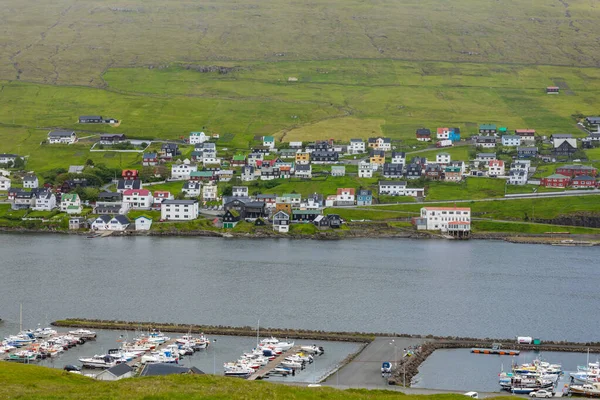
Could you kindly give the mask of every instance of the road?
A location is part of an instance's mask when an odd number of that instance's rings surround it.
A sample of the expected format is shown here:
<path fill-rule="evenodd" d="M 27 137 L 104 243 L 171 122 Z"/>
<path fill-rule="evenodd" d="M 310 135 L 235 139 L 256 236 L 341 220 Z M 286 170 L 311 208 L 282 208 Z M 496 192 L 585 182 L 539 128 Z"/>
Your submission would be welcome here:
<path fill-rule="evenodd" d="M 328 378 L 324 383 L 325 385 L 338 386 L 348 388 L 390 388 L 386 381 L 381 375 L 381 367 L 383 362 L 387 361 L 393 363 L 396 356 L 400 359 L 404 349 L 410 346 L 417 346 L 425 342 L 425 339 L 416 338 L 378 337 L 372 342 L 353 360 Z"/>

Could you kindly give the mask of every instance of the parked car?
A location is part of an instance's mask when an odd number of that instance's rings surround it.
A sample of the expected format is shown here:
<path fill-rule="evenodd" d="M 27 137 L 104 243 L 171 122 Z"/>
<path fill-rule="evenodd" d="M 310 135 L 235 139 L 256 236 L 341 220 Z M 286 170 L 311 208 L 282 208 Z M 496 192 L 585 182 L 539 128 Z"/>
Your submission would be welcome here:
<path fill-rule="evenodd" d="M 540 389 L 542 390 L 535 391 L 530 393 L 530 397 L 541 398 L 550 398 L 554 396 L 554 393 L 551 392 L 546 390 Z"/>
<path fill-rule="evenodd" d="M 464 393 L 464 395 L 472 398 L 476 399 L 480 398 L 478 396 L 478 392 L 471 391 L 471 392 Z"/>

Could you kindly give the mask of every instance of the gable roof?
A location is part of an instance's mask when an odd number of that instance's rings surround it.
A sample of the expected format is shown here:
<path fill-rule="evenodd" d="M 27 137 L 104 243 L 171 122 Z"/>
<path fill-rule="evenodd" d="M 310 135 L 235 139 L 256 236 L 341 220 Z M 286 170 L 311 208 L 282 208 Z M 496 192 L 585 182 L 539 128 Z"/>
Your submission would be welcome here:
<path fill-rule="evenodd" d="M 144 153 L 143 155 L 143 159 L 153 159 L 157 158 L 157 153 L 153 153 L 155 152 L 151 153 Z"/>
<path fill-rule="evenodd" d="M 75 134 L 75 132 L 74 131 L 60 130 L 52 130 L 54 131 L 50 131 L 48 134 L 49 137 L 70 137 L 70 136 Z"/>
<path fill-rule="evenodd" d="M 124 225 L 130 223 L 130 221 L 125 215 L 117 214 L 111 219 L 114 219 L 118 221 L 120 223 Z"/>
<path fill-rule="evenodd" d="M 383 185 L 402 186 L 406 186 L 408 182 L 404 181 L 380 181 L 378 182 L 379 186 Z"/>
<path fill-rule="evenodd" d="M 105 223 L 108 223 L 112 218 L 112 216 L 104 214 L 105 215 L 99 215 L 96 219 L 96 220 L 100 219 L 101 220 Z"/>
<path fill-rule="evenodd" d="M 147 363 L 140 374 L 140 376 L 163 376 L 175 374 L 203 374 L 205 373 L 195 367 L 188 367 L 180 366 L 176 364 L 166 363 Z"/>
<path fill-rule="evenodd" d="M 130 372 L 134 371 L 134 369 L 126 363 L 120 363 L 106 370 L 106 372 L 108 372 L 112 374 L 117 377 L 123 376 L 124 375 Z"/>

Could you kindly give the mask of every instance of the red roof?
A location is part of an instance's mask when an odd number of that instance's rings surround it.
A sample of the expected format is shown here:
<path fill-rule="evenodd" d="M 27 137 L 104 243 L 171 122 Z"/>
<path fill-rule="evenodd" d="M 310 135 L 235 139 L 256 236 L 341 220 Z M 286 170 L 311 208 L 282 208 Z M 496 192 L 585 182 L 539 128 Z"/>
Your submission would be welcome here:
<path fill-rule="evenodd" d="M 355 189 L 353 188 L 338 188 L 337 190 L 337 194 L 340 195 L 345 191 L 349 192 L 352 195 L 356 194 L 355 193 Z"/>
<path fill-rule="evenodd" d="M 447 223 L 449 224 L 447 225 L 470 225 L 470 222 L 466 221 L 451 221 Z"/>
<path fill-rule="evenodd" d="M 518 133 L 524 133 L 535 134 L 535 129 L 516 129 L 515 132 Z"/>
<path fill-rule="evenodd" d="M 170 196 L 170 192 L 168 191 L 155 191 L 154 194 L 155 198 L 156 197 L 159 195 L 163 195 Z"/>
<path fill-rule="evenodd" d="M 444 132 L 444 131 L 448 131 L 448 128 L 446 127 L 442 127 L 444 128 L 437 128 L 437 133 L 440 134 Z"/>
<path fill-rule="evenodd" d="M 491 160 L 493 161 L 489 161 L 488 165 L 491 166 L 500 166 L 500 167 L 504 166 L 504 161 L 500 160 Z"/>
<path fill-rule="evenodd" d="M 146 196 L 150 195 L 150 191 L 146 189 L 128 189 L 123 192 L 123 195 L 133 195 Z"/>

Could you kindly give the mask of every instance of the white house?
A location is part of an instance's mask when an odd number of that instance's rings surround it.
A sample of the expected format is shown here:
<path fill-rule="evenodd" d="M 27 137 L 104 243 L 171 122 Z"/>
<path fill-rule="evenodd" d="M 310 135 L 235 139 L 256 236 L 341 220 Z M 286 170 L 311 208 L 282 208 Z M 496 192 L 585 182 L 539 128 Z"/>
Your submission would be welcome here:
<path fill-rule="evenodd" d="M 174 164 L 173 164 L 171 168 L 171 178 L 175 180 L 186 180 L 190 179 L 191 172 L 196 172 L 198 169 L 197 165 Z"/>
<path fill-rule="evenodd" d="M 336 198 L 336 205 L 338 206 L 349 205 L 354 205 L 355 203 L 356 196 L 355 195 L 355 189 L 353 188 L 339 188 L 337 189 Z"/>
<path fill-rule="evenodd" d="M 379 194 L 382 195 L 403 196 L 420 197 L 424 197 L 424 188 L 408 188 L 406 181 L 379 181 Z"/>
<path fill-rule="evenodd" d="M 478 153 L 477 152 L 475 161 L 482 162 L 487 162 L 498 159 L 496 157 L 496 153 Z"/>
<path fill-rule="evenodd" d="M 242 182 L 247 182 L 251 181 L 256 180 L 256 178 L 255 167 L 247 165 L 248 166 L 243 166 L 241 172 L 241 178 Z M 298 167 L 297 165 L 296 170 L 296 172 Z"/>
<path fill-rule="evenodd" d="M 152 225 L 153 221 L 152 219 L 145 216 L 140 216 L 136 218 L 135 219 L 135 230 L 138 231 L 145 231 L 150 230 L 150 229 Z"/>
<path fill-rule="evenodd" d="M 186 197 L 196 197 L 200 196 L 202 184 L 200 182 L 196 181 L 188 181 L 183 185 L 182 192 L 183 193 L 184 193 Z"/>
<path fill-rule="evenodd" d="M 77 193 L 67 193 L 61 195 L 60 211 L 65 212 L 68 214 L 79 214 L 82 212 L 82 208 L 81 201 Z"/>
<path fill-rule="evenodd" d="M 166 200 L 161 203 L 161 220 L 192 220 L 197 218 L 198 214 L 198 200 Z"/>
<path fill-rule="evenodd" d="M 312 165 L 310 164 L 297 164 L 295 168 L 294 176 L 298 178 L 305 178 L 309 179 L 312 178 Z"/>
<path fill-rule="evenodd" d="M 297 208 L 300 206 L 301 202 L 301 196 L 300 194 L 290 193 L 286 193 L 276 197 L 276 204 L 291 204 L 292 208 Z"/>
<path fill-rule="evenodd" d="M 392 155 L 391 164 L 400 164 L 405 165 L 406 163 L 406 156 L 405 152 L 392 152 Z"/>
<path fill-rule="evenodd" d="M 275 147 L 275 140 L 273 136 L 263 136 L 263 146 L 267 147 L 270 149 L 274 149 Z"/>
<path fill-rule="evenodd" d="M 218 157 L 215 155 L 208 153 L 203 153 L 202 161 L 203 165 L 203 166 L 216 164 L 220 165 L 222 160 Z"/>
<path fill-rule="evenodd" d="M 423 207 L 421 210 L 421 217 L 424 221 L 424 227 L 428 230 L 438 230 L 445 233 L 455 234 L 459 236 L 467 235 L 470 231 L 471 213 L 470 208 L 448 207 Z"/>
<path fill-rule="evenodd" d="M 451 158 L 450 154 L 446 153 L 438 153 L 436 156 L 436 163 L 440 164 L 445 165 L 449 164 L 451 162 Z"/>
<path fill-rule="evenodd" d="M 362 161 L 359 165 L 358 174 L 359 178 L 371 178 L 373 174 L 373 169 L 371 163 L 367 161 Z"/>
<path fill-rule="evenodd" d="M 202 191 L 202 197 L 203 201 L 208 201 L 217 200 L 217 186 L 213 184 L 210 183 L 203 186 Z"/>
<path fill-rule="evenodd" d="M 210 139 L 210 136 L 205 134 L 204 132 L 191 132 L 189 136 L 189 143 L 192 144 L 204 143 Z"/>
<path fill-rule="evenodd" d="M 351 139 L 348 148 L 348 153 L 352 155 L 354 154 L 358 154 L 365 153 L 366 149 L 365 142 L 361 139 Z"/>
<path fill-rule="evenodd" d="M 283 211 L 279 211 L 273 215 L 273 230 L 281 233 L 285 233 L 289 232 L 290 218 L 289 214 Z"/>
<path fill-rule="evenodd" d="M 48 143 L 53 144 L 71 144 L 77 142 L 77 137 L 74 131 L 56 130 L 48 132 Z"/>
<path fill-rule="evenodd" d="M 442 127 L 444 128 L 437 128 L 437 139 L 440 140 L 445 140 L 449 139 L 450 131 L 450 129 L 446 127 Z"/>
<path fill-rule="evenodd" d="M 520 146 L 521 144 L 521 136 L 515 135 L 503 135 L 501 141 L 502 139 L 502 145 L 504 146 L 511 147 Z"/>
<path fill-rule="evenodd" d="M 1 175 L 0 176 L 0 191 L 8 191 L 11 187 L 11 180 Z"/>
<path fill-rule="evenodd" d="M 130 209 L 150 209 L 154 202 L 154 198 L 152 194 L 149 190 L 145 189 L 131 189 L 123 191 L 123 203 L 127 204 Z"/>
<path fill-rule="evenodd" d="M 390 151 L 391 149 L 391 138 L 377 137 L 375 138 L 369 138 L 368 140 L 369 148 L 372 148 L 377 150 Z"/>
<path fill-rule="evenodd" d="M 293 142 L 289 142 L 289 147 L 292 149 L 298 149 L 302 148 L 302 142 L 294 141 Z"/>
<path fill-rule="evenodd" d="M 94 230 L 103 231 L 122 231 L 126 230 L 130 223 L 129 219 L 125 216 L 120 214 L 115 216 L 105 215 L 101 215 L 96 218 L 90 227 Z"/>
<path fill-rule="evenodd" d="M 249 191 L 247 186 L 233 186 L 232 191 L 232 196 L 235 197 L 248 197 Z"/>
<path fill-rule="evenodd" d="M 0 154 L 0 164 L 7 165 L 5 164 L 13 163 L 10 165 L 14 164 L 14 163 L 19 156 L 15 154 L 7 154 L 4 153 Z"/>
<path fill-rule="evenodd" d="M 134 368 L 130 367 L 127 363 L 121 363 L 112 367 L 101 372 L 95 376 L 95 380 L 110 381 L 114 381 L 127 378 L 130 378 L 134 376 Z"/>
<path fill-rule="evenodd" d="M 332 166 L 331 169 L 331 176 L 338 177 L 345 176 L 346 172 L 345 170 L 345 166 Z"/>
<path fill-rule="evenodd" d="M 336 202 L 336 195 L 330 195 L 326 197 L 325 204 L 326 207 L 334 207 Z"/>
<path fill-rule="evenodd" d="M 23 178 L 23 187 L 26 188 L 32 189 L 40 187 L 39 186 L 39 182 L 37 176 L 33 174 L 26 174 Z"/>
<path fill-rule="evenodd" d="M 488 176 L 504 176 L 505 174 L 505 165 L 504 161 L 500 160 L 493 160 L 488 162 Z"/>
<path fill-rule="evenodd" d="M 155 208 L 160 208 L 160 204 L 165 200 L 170 200 L 174 199 L 174 196 L 168 191 L 155 191 L 153 195 L 153 203 Z"/>
<path fill-rule="evenodd" d="M 52 192 L 46 191 L 47 192 L 42 192 L 37 195 L 35 200 L 35 204 L 32 208 L 33 210 L 42 211 L 50 211 L 56 208 L 56 196 Z"/>
<path fill-rule="evenodd" d="M 509 177 L 508 184 L 515 185 L 525 185 L 527 182 L 528 178 L 528 174 L 526 170 L 511 169 L 509 172 Z"/>

